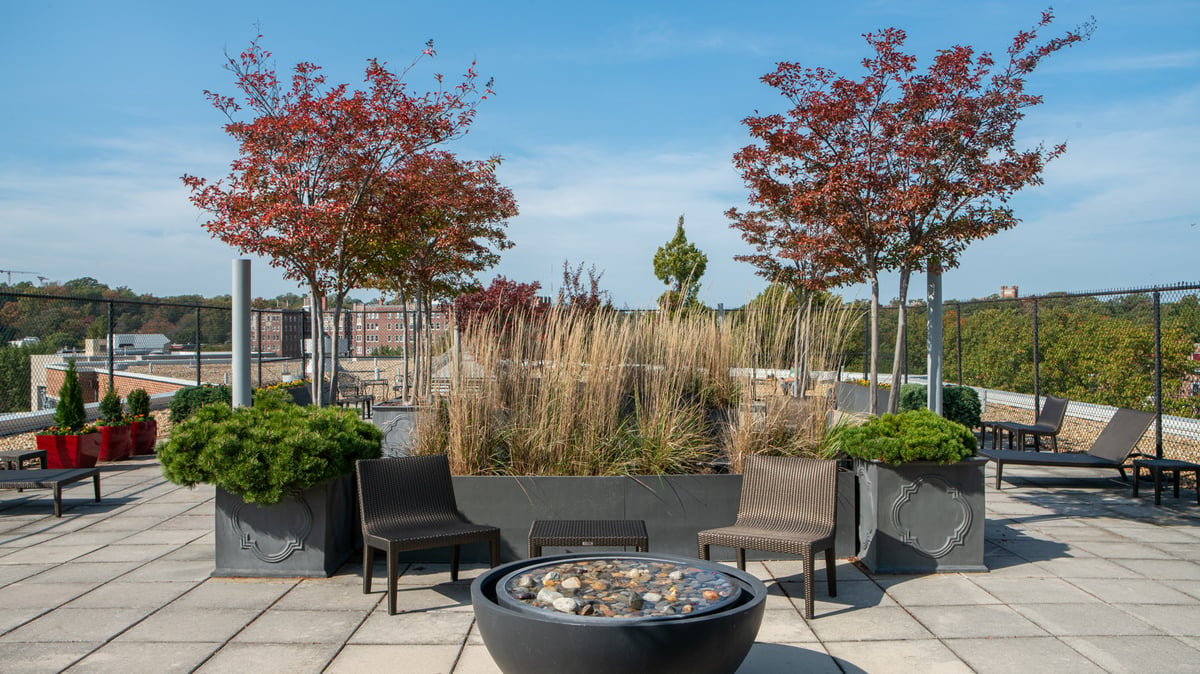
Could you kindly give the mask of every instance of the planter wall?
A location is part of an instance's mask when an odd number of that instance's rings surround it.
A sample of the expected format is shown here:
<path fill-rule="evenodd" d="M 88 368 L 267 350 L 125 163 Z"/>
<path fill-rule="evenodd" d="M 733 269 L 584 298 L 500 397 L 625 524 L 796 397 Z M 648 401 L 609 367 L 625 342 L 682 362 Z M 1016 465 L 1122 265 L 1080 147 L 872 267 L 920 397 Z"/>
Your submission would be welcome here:
<path fill-rule="evenodd" d="M 245 503 L 241 498 L 218 487 L 215 500 L 215 527 L 216 567 L 212 576 L 263 577 L 329 577 L 353 554 L 360 535 L 352 477 L 347 475 L 288 497 L 278 504 L 265 507 Z"/>
<path fill-rule="evenodd" d="M 130 423 L 132 439 L 132 455 L 138 455 L 153 454 L 157 440 L 157 423 L 155 419 L 151 418 L 144 421 L 134 421 Z"/>
<path fill-rule="evenodd" d="M 875 462 L 856 461 L 855 468 L 859 485 L 859 558 L 868 568 L 877 573 L 907 573 L 988 571 L 983 559 L 985 519 L 984 470 L 987 460 L 981 457 L 972 457 L 953 464 L 922 462 L 892 465 Z"/>
<path fill-rule="evenodd" d="M 38 449 L 47 450 L 47 467 L 52 469 L 71 468 L 87 468 L 94 467 L 100 453 L 100 432 L 95 432 L 81 435 L 36 435 L 36 445 Z"/>
<path fill-rule="evenodd" d="M 457 476 L 453 478 L 458 508 L 470 521 L 501 527 L 503 559 L 507 561 L 526 558 L 529 527 L 534 519 L 644 519 L 652 552 L 693 557 L 697 556 L 697 531 L 732 524 L 736 518 L 742 475 L 652 475 L 607 477 L 499 476 Z M 835 550 L 839 557 L 853 556 L 857 550 L 855 543 L 854 472 L 838 472 L 838 536 Z M 463 546 L 463 560 L 486 561 L 487 546 Z M 447 550 L 414 551 L 410 559 L 441 561 L 450 555 Z M 716 547 L 711 551 L 715 560 L 734 560 L 734 550 Z M 746 552 L 749 559 L 778 558 L 777 553 Z M 556 548 L 546 548 L 544 554 L 556 554 Z M 579 553 L 589 548 L 570 549 Z"/>
<path fill-rule="evenodd" d="M 100 452 L 97 460 L 104 461 L 115 461 L 127 458 L 132 452 L 132 427 L 127 424 L 120 426 L 98 426 L 100 438 Z"/>

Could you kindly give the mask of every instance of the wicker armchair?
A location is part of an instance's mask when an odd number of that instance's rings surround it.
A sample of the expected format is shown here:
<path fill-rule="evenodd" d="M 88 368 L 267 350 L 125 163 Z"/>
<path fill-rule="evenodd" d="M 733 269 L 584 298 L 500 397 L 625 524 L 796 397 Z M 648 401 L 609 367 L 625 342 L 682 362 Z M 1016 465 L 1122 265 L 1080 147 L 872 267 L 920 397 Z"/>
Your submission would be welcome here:
<path fill-rule="evenodd" d="M 489 543 L 491 567 L 499 565 L 500 547 L 500 530 L 495 527 L 474 524 L 463 519 L 457 509 L 448 461 L 446 455 L 433 455 L 363 460 L 358 460 L 356 467 L 363 538 L 363 592 L 370 593 L 375 549 L 386 550 L 388 607 L 389 615 L 395 615 L 398 570 L 397 555 L 402 551 L 451 546 L 451 580 L 458 580 L 459 546 L 464 543 L 485 542 Z"/>
<path fill-rule="evenodd" d="M 836 462 L 792 457 L 750 456 L 746 460 L 738 514 L 733 526 L 699 531 L 698 536 L 699 558 L 709 559 L 709 545 L 736 547 L 738 568 L 745 570 L 745 549 L 802 555 L 804 567 L 805 618 L 813 618 L 814 554 L 824 549 L 829 596 L 836 596 L 836 575 L 834 550 L 836 494 Z"/>

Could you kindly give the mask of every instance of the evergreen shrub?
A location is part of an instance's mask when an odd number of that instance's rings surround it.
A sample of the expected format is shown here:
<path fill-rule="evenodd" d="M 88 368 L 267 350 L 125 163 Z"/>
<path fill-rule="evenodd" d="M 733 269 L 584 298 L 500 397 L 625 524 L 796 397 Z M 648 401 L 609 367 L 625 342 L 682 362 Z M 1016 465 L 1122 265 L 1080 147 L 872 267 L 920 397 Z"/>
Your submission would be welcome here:
<path fill-rule="evenodd" d="M 894 414 L 886 414 L 869 420 L 861 425 L 841 428 L 836 431 L 835 447 L 849 457 L 865 460 L 876 460 L 893 464 L 916 461 L 952 463 L 973 455 L 976 448 L 976 437 L 967 427 L 924 409 Z"/>
<path fill-rule="evenodd" d="M 977 391 L 971 387 L 961 386 L 945 386 L 943 390 L 943 414 L 946 418 L 957 422 L 969 428 L 979 427 L 981 420 L 981 404 Z M 918 409 L 927 409 L 928 387 L 922 384 L 904 384 L 901 388 L 899 407 L 900 412 Z"/>
<path fill-rule="evenodd" d="M 283 391 L 263 391 L 256 395 L 253 406 L 234 409 L 227 404 L 207 404 L 173 428 L 169 441 L 158 450 L 164 476 L 173 483 L 189 486 L 204 483 L 216 485 L 250 502 L 265 506 L 277 503 L 290 493 L 304 490 L 326 481 L 352 472 L 356 460 L 381 457 L 382 432 L 372 424 L 361 420 L 355 412 L 331 407 L 323 408 L 295 405 Z"/>

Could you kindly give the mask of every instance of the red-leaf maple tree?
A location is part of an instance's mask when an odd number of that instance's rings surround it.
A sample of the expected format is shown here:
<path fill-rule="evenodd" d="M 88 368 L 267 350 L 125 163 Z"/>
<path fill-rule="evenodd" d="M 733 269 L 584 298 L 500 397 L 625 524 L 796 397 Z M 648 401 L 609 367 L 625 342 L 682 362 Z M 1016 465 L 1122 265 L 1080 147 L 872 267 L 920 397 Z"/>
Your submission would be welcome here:
<path fill-rule="evenodd" d="M 495 174 L 500 162 L 498 156 L 485 161 L 462 161 L 449 153 L 435 150 L 412 156 L 393 174 L 377 184 L 371 198 L 375 252 L 367 267 L 371 287 L 397 294 L 404 303 L 413 295 L 419 308 L 417 325 L 416 390 L 419 396 L 426 391 L 430 380 L 431 357 L 427 327 L 432 301 L 457 296 L 474 283 L 474 276 L 499 262 L 499 252 L 512 246 L 505 233 L 506 219 L 517 215 L 517 205 L 511 190 L 499 184 Z"/>
<path fill-rule="evenodd" d="M 351 90 L 347 84 L 329 86 L 317 65 L 303 61 L 294 67 L 289 86 L 282 81 L 269 61 L 271 54 L 260 46 L 261 35 L 238 58 L 227 57 L 226 68 L 233 73 L 242 101 L 206 90 L 207 99 L 229 118 L 224 130 L 239 143 L 239 156 L 231 162 L 229 176 L 214 183 L 192 175 L 183 176 L 194 204 L 212 216 L 204 225 L 211 234 L 245 253 L 265 256 L 289 278 L 306 283 L 313 300 L 314 402 L 322 403 L 325 359 L 322 323 L 322 298 L 334 295 L 333 369 L 331 386 L 336 386 L 338 326 L 341 307 L 347 293 L 363 281 L 375 241 L 369 198 L 376 186 L 401 169 L 414 156 L 465 133 L 475 114 L 477 104 L 491 93 L 491 82 L 479 88 L 473 63 L 458 85 L 445 89 L 441 75 L 435 75 L 439 89 L 422 93 L 410 91 L 403 79 L 421 59 L 435 55 L 431 41 L 409 66 L 398 73 L 372 58 L 365 67 L 365 90 Z"/>
<path fill-rule="evenodd" d="M 959 45 L 940 51 L 925 73 L 916 72 L 916 57 L 902 52 L 905 31 L 891 28 L 864 36 L 875 53 L 862 61 L 866 74 L 856 80 L 786 61 L 761 79 L 787 98 L 793 107 L 785 114 L 755 115 L 743 120 L 758 144 L 746 146 L 733 159 L 751 191 L 751 210 L 727 212 L 755 253 L 737 258 L 759 267 L 759 273 L 798 288 L 812 289 L 863 281 L 871 283 L 870 409 L 874 409 L 878 369 L 878 272 L 897 268 L 901 274 L 899 344 L 903 344 L 908 281 L 912 270 L 954 267 L 967 244 L 1018 224 L 1008 201 L 1021 187 L 1040 183 L 1043 166 L 1066 150 L 1064 145 L 1018 150 L 1013 136 L 1026 108 L 1042 103 L 1042 98 L 1025 92 L 1028 77 L 1045 57 L 1088 37 L 1094 26 L 1090 21 L 1061 36 L 1039 43 L 1038 32 L 1054 20 L 1048 10 L 1032 30 L 1018 32 L 1007 50 L 1007 60 L 998 68 L 991 54 Z M 899 345 L 892 380 L 899 367 Z"/>

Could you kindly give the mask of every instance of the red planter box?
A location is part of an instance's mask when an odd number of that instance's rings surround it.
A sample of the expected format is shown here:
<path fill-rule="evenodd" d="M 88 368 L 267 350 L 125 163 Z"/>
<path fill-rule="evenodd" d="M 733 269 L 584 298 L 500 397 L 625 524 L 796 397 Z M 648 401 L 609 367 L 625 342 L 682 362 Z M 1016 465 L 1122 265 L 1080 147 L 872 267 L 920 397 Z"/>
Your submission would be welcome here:
<path fill-rule="evenodd" d="M 116 461 L 129 457 L 132 449 L 132 430 L 130 424 L 120 426 L 98 426 L 101 437 L 99 459 L 101 461 Z"/>
<path fill-rule="evenodd" d="M 153 453 L 157 439 L 157 424 L 156 419 L 151 418 L 144 421 L 133 421 L 130 425 L 132 436 L 132 455 L 144 455 Z"/>
<path fill-rule="evenodd" d="M 99 456 L 101 441 L 99 431 L 81 435 L 36 435 L 37 449 L 47 450 L 47 467 L 52 469 L 71 468 L 87 468 L 94 467 Z"/>

